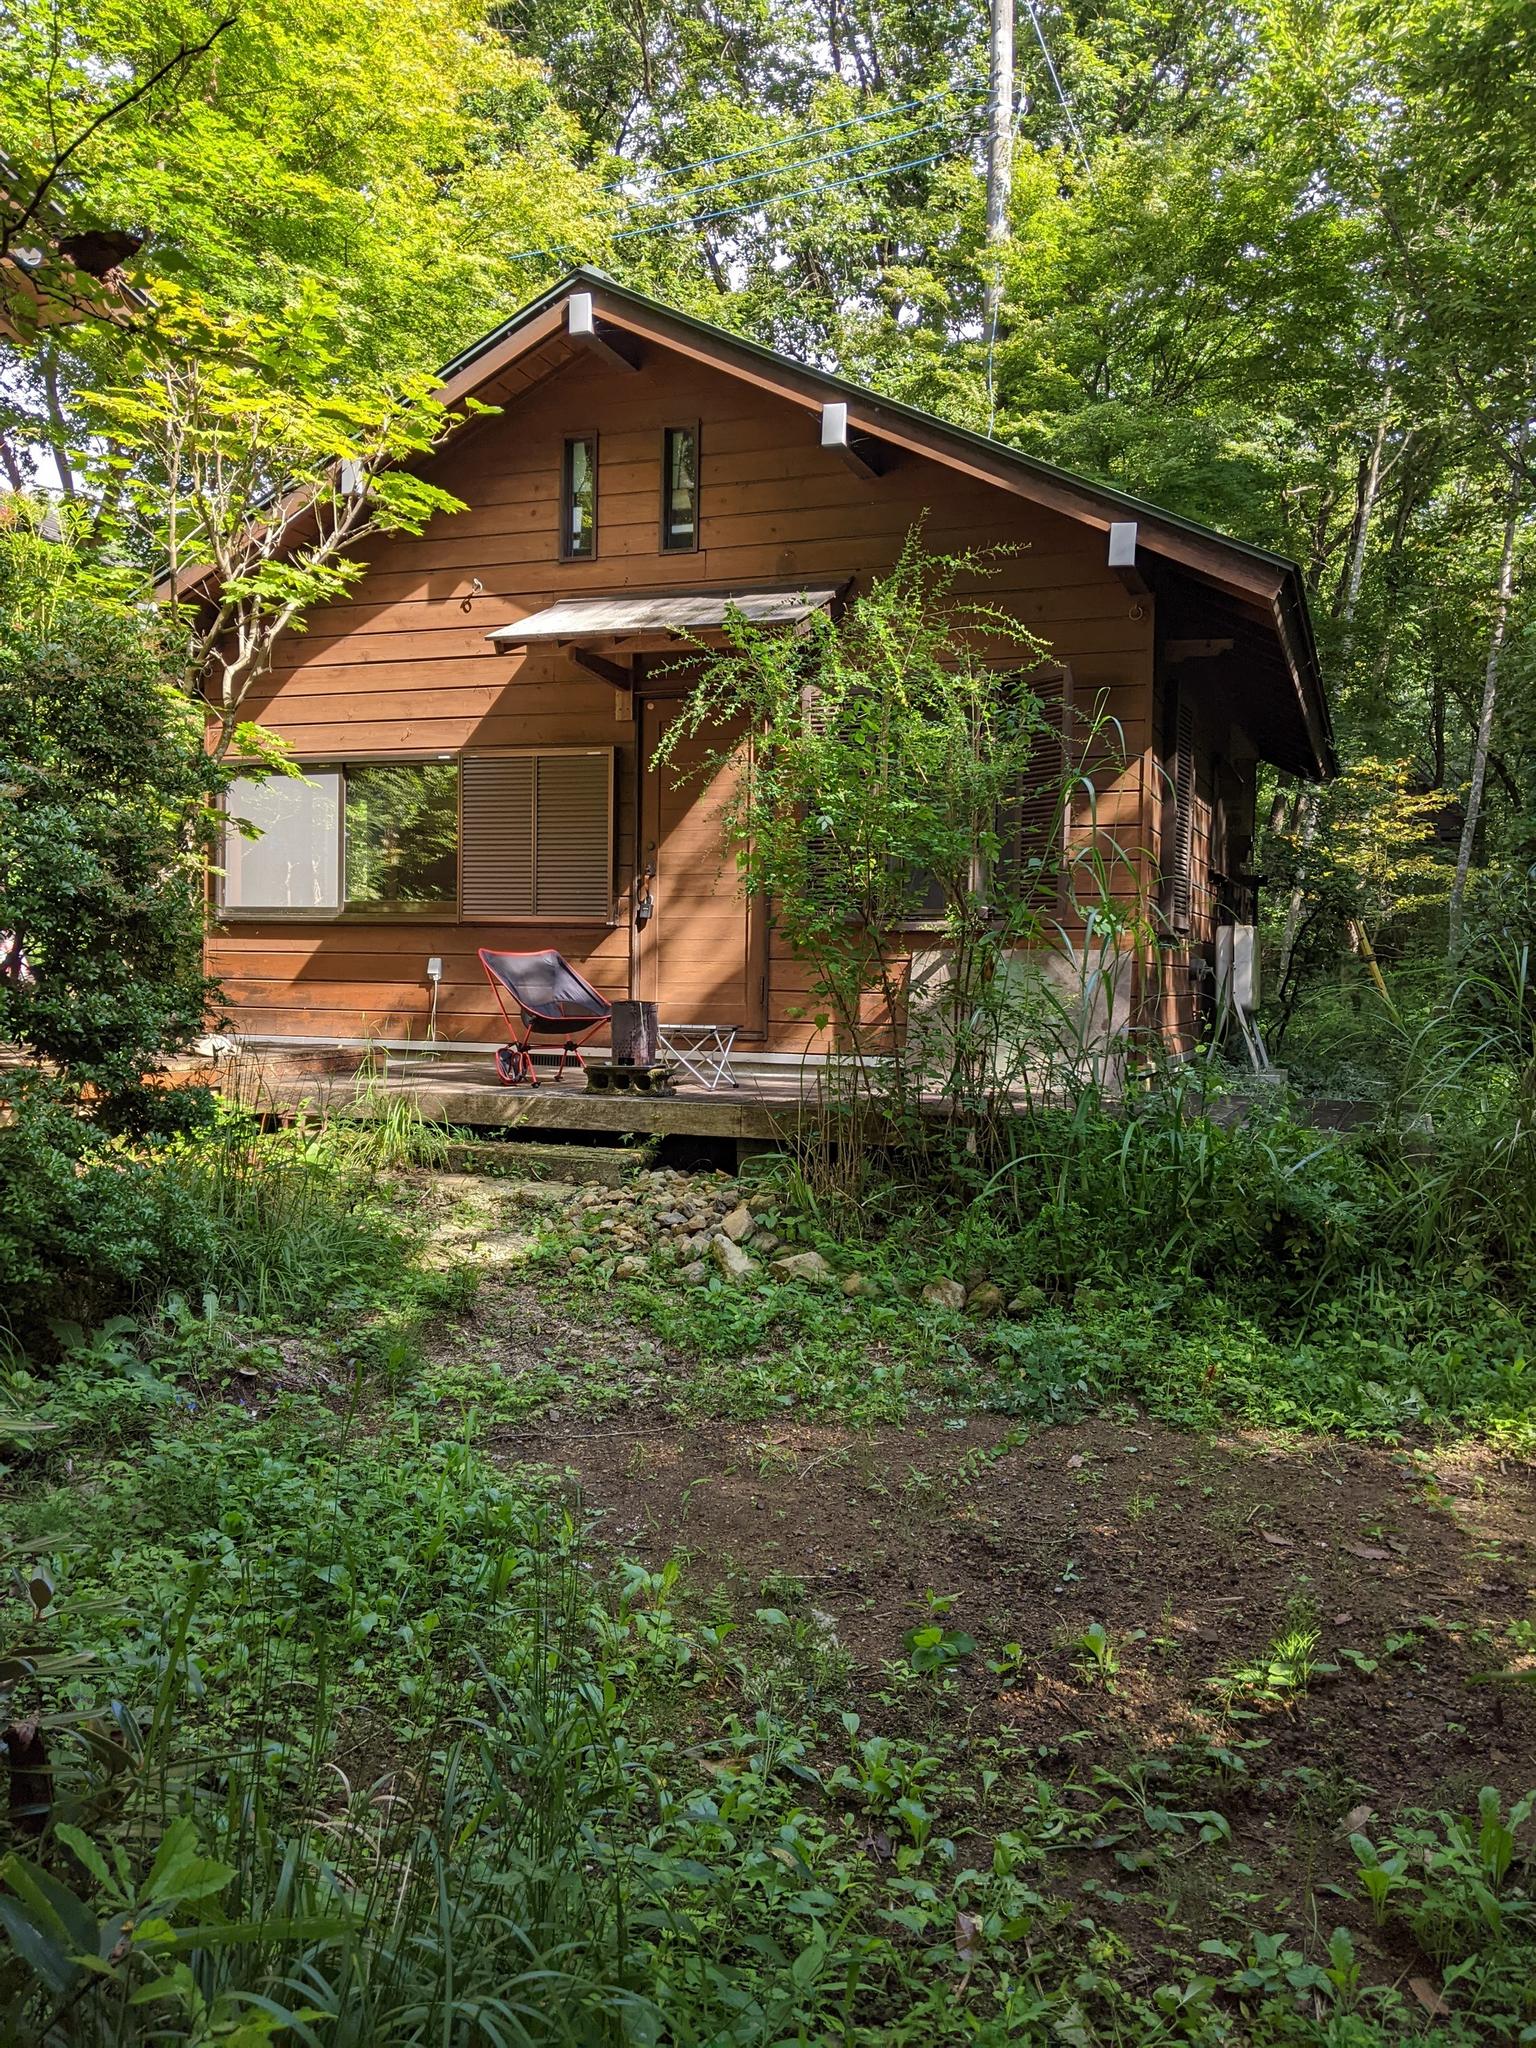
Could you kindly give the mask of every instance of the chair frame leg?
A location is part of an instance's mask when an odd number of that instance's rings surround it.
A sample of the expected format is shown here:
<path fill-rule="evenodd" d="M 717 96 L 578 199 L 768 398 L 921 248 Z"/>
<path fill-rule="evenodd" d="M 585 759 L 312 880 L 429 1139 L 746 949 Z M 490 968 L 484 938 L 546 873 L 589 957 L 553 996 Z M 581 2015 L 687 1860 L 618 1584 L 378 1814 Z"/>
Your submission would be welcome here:
<path fill-rule="evenodd" d="M 530 1085 L 536 1087 L 540 1085 L 525 1038 L 521 1040 L 510 1040 L 503 1050 L 510 1055 L 511 1073 L 501 1077 L 498 1057 L 498 1076 L 506 1086 Z"/>
<path fill-rule="evenodd" d="M 573 1059 L 578 1068 L 584 1073 L 586 1072 L 586 1063 L 576 1041 L 568 1039 L 563 1048 L 556 1076 L 558 1082 L 563 1076 L 568 1060 Z"/>

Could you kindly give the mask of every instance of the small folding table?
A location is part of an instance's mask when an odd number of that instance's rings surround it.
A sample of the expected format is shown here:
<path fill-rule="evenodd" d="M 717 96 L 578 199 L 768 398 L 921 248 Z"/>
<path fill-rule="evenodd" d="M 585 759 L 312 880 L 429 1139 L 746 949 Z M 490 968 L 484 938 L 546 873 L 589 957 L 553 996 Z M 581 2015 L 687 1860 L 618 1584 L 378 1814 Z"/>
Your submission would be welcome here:
<path fill-rule="evenodd" d="M 714 1091 L 723 1085 L 735 1088 L 742 1085 L 729 1064 L 737 1027 L 694 1024 L 668 1024 L 657 1027 L 661 1051 L 707 1090 Z"/>

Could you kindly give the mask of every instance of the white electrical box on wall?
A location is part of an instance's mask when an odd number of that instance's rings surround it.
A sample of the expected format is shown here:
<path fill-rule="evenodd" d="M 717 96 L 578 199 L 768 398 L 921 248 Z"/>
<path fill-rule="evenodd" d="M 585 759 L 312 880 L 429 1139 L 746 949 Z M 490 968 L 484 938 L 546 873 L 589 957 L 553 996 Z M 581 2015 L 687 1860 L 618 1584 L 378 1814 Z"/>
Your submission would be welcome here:
<path fill-rule="evenodd" d="M 443 962 L 441 957 L 433 956 L 428 959 L 426 967 L 426 976 L 428 980 L 436 982 L 441 980 L 443 973 Z"/>
<path fill-rule="evenodd" d="M 1257 927 L 1252 924 L 1219 926 L 1216 933 L 1216 978 L 1218 1003 L 1251 1014 L 1257 1010 L 1260 998 L 1259 948 Z"/>

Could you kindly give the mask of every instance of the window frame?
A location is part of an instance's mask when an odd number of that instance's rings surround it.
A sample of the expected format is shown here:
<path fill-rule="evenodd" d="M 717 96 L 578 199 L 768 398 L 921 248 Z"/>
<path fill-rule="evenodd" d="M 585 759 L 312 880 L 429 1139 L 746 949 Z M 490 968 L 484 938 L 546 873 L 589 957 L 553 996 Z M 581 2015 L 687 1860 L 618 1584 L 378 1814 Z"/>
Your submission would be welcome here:
<path fill-rule="evenodd" d="M 459 762 L 459 887 L 458 922 L 475 926 L 559 927 L 614 928 L 622 921 L 619 912 L 619 892 L 615 884 L 615 863 L 617 843 L 617 747 L 599 744 L 594 746 L 570 745 L 529 745 L 464 749 L 455 757 Z M 587 756 L 606 756 L 606 871 L 608 878 L 608 912 L 574 916 L 556 916 L 546 912 L 466 914 L 463 907 L 464 871 L 463 836 L 464 762 L 532 758 Z M 535 770 L 534 821 L 534 860 L 537 864 L 537 775 Z"/>
<path fill-rule="evenodd" d="M 595 560 L 598 556 L 600 524 L 599 487 L 599 436 L 595 429 L 566 433 L 562 438 L 558 505 L 558 548 L 560 562 L 579 563 Z M 574 483 L 572 450 L 579 445 L 588 446 L 591 477 L 592 512 L 589 547 L 579 550 L 571 548 L 572 514 L 574 508 Z"/>
<path fill-rule="evenodd" d="M 219 924 L 266 922 L 319 923 L 453 923 L 461 921 L 462 883 L 462 751 L 412 750 L 382 755 L 375 751 L 352 754 L 333 753 L 296 762 L 301 775 L 335 772 L 341 776 L 341 800 L 337 842 L 338 879 L 342 900 L 336 908 L 228 905 L 224 899 L 225 873 L 210 877 L 214 884 L 214 911 Z M 352 768 L 434 765 L 449 761 L 455 765 L 458 867 L 454 897 L 433 903 L 382 903 L 349 905 L 345 899 L 347 856 L 346 770 Z M 238 776 L 262 765 L 259 761 L 231 763 Z M 228 817 L 227 793 L 219 799 L 220 813 Z"/>
<path fill-rule="evenodd" d="M 682 420 L 666 424 L 661 428 L 660 498 L 658 540 L 658 551 L 664 555 L 686 555 L 700 553 L 702 512 L 701 423 L 697 420 Z M 669 442 L 674 434 L 691 435 L 693 448 L 692 538 L 687 544 L 669 541 L 670 489 Z"/>

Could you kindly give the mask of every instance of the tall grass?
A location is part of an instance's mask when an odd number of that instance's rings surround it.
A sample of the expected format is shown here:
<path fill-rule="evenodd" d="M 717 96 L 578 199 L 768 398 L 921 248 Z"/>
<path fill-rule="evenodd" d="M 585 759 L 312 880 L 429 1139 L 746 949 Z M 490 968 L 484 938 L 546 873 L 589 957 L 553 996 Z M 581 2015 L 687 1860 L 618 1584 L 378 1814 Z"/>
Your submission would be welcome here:
<path fill-rule="evenodd" d="M 1016 1009 L 1022 1032 L 1006 1114 L 929 1126 L 922 1144 L 890 1156 L 841 1209 L 810 1170 L 799 1195 L 832 1228 L 967 1240 L 969 1260 L 1068 1289 L 1087 1276 L 1186 1275 L 1292 1311 L 1393 1290 L 1491 1289 L 1518 1307 L 1536 1295 L 1536 984 L 1526 952 L 1509 952 L 1413 1006 L 1380 1004 L 1357 1033 L 1360 1058 L 1382 1080 L 1368 1121 L 1354 1134 L 1317 1128 L 1304 1098 L 1272 1085 L 1257 1093 L 1215 1053 L 1153 1065 L 1130 1087 L 1073 1027 L 1084 1011 L 1053 992 L 1031 1014 Z"/>
<path fill-rule="evenodd" d="M 412 1165 L 440 1166 L 447 1154 L 446 1136 L 410 1095 L 386 1089 L 378 1077 L 365 1071 L 354 1098 L 341 1112 L 266 1133 L 247 1115 L 228 1115 L 209 1137 L 183 1151 L 167 1169 L 179 1175 L 188 1196 L 209 1218 L 220 1244 L 219 1271 L 208 1277 L 247 1309 L 260 1315 L 305 1314 L 343 1289 L 376 1279 L 397 1238 L 374 1199 L 376 1175 Z"/>
<path fill-rule="evenodd" d="M 1383 1223 L 1415 1262 L 1447 1266 L 1483 1265 L 1512 1280 L 1536 1273 L 1536 991 L 1528 947 L 1496 951 L 1486 969 L 1459 977 L 1442 1001 L 1397 1034 L 1397 1078 L 1370 1151 L 1387 1189 Z"/>
<path fill-rule="evenodd" d="M 345 1290 L 377 1277 L 393 1245 L 390 1230 L 373 1205 L 369 1171 L 361 1159 L 350 1157 L 327 1130 L 263 1133 L 233 1120 L 214 1139 L 183 1148 L 160 1165 L 185 1202 L 208 1223 L 213 1251 L 198 1274 L 185 1276 L 255 1315 L 306 1317 Z"/>
<path fill-rule="evenodd" d="M 626 1832 L 634 1772 L 625 1772 L 617 1697 L 596 1653 L 608 1618 L 588 1578 L 570 1520 L 551 1506 L 502 1497 L 463 1539 L 484 1546 L 477 1606 L 463 1609 L 435 1647 L 427 1709 L 395 1740 L 385 1733 L 365 1774 L 348 1778 L 334 1760 L 347 1729 L 337 1698 L 358 1706 L 334 1629 L 315 1628 L 315 1709 L 307 1720 L 292 1713 L 292 1618 L 268 1583 L 268 1608 L 242 1617 L 254 1654 L 234 1729 L 220 1742 L 193 1656 L 212 1588 L 197 1583 L 165 1627 L 156 1694 L 138 1718 L 119 1714 L 120 1751 L 94 1737 L 96 1768 L 59 1775 L 72 1789 L 43 1848 L 13 1849 L 0 1866 L 0 1916 L 13 1953 L 0 1968 L 0 2031 L 16 2048 L 115 2048 L 167 2039 L 258 2041 L 269 2034 L 341 2048 L 433 2043 L 558 2048 L 657 2036 L 654 2014 L 624 1980 L 626 1868 L 611 1841 Z M 323 1556 L 338 1501 L 317 1506 L 313 1563 Z"/>

